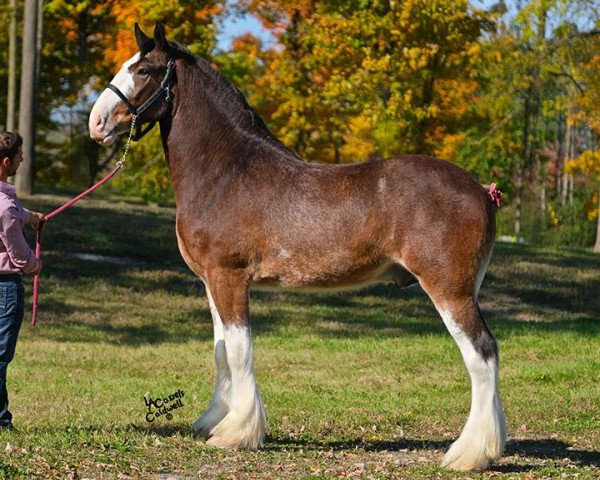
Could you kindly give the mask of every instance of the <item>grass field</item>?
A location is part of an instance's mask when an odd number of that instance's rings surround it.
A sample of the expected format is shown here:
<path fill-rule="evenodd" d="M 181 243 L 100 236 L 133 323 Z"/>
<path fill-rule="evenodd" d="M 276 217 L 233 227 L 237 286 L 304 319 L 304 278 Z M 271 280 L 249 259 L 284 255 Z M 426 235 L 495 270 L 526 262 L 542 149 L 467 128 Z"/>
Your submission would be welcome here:
<path fill-rule="evenodd" d="M 14 360 L 9 371 L 11 406 L 18 432 L 0 432 L 0 478 L 155 478 L 159 479 L 396 478 L 406 479 L 451 478 L 600 478 L 600 256 L 579 250 L 550 250 L 498 244 L 482 289 L 482 311 L 499 342 L 501 355 L 501 390 L 510 436 L 505 457 L 485 473 L 455 473 L 438 468 L 444 452 L 463 427 L 470 405 L 470 383 L 458 350 L 428 299 L 418 289 L 398 290 L 388 286 L 344 294 L 253 293 L 251 308 L 257 378 L 267 410 L 269 432 L 265 448 L 255 453 L 212 450 L 191 435 L 190 424 L 202 414 L 210 399 L 214 382 L 211 320 L 202 284 L 184 266 L 176 247 L 173 209 L 141 206 L 95 198 L 83 201 L 51 221 L 44 236 L 45 267 L 41 284 L 39 326 L 31 328 L 27 314 Z M 149 422 L 145 396 L 161 398 L 179 392 L 180 407 Z M 28 207 L 48 212 L 66 199 L 39 195 L 24 202 Z M 114 258 L 99 262 L 80 253 Z"/>

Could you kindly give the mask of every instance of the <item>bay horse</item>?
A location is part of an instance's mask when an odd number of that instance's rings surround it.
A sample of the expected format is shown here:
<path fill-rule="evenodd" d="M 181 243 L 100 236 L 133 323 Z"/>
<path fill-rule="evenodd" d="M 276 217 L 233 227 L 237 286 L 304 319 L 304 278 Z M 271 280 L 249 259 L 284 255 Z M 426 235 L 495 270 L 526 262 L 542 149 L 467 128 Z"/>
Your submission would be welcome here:
<path fill-rule="evenodd" d="M 204 282 L 213 322 L 216 386 L 208 409 L 191 427 L 215 447 L 256 449 L 264 444 L 266 424 L 263 403 L 255 380 L 249 313 L 249 290 L 255 286 L 309 289 L 340 289 L 390 281 L 401 287 L 418 282 L 433 302 L 459 348 L 472 381 L 471 411 L 461 434 L 444 457 L 443 465 L 454 470 L 483 469 L 502 455 L 506 439 L 506 426 L 498 388 L 498 346 L 483 319 L 476 299 L 495 244 L 495 208 L 482 184 L 455 165 L 429 156 L 410 155 L 346 165 L 307 164 L 272 135 L 259 115 L 248 105 L 243 95 L 206 61 L 167 40 L 163 24 L 157 23 L 151 38 L 135 25 L 135 35 L 140 52 L 123 64 L 110 85 L 98 98 L 89 117 L 90 136 L 103 145 L 112 144 L 119 135 L 129 132 L 134 118 L 139 125 L 158 121 L 176 203 L 176 232 L 180 253 L 191 270 Z"/>

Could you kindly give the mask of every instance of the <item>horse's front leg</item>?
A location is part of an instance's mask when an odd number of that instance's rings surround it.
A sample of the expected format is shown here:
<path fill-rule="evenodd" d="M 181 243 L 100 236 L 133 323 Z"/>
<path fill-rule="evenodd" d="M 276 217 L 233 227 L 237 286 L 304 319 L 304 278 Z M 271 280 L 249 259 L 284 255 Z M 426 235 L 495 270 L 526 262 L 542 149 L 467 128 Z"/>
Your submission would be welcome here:
<path fill-rule="evenodd" d="M 253 354 L 248 304 L 248 286 L 245 276 L 239 272 L 221 271 L 206 278 L 213 319 L 217 318 L 220 322 L 215 322 L 215 356 L 217 364 L 217 386 L 210 406 L 206 414 L 193 425 L 195 429 L 209 438 L 207 444 L 224 448 L 243 448 L 256 449 L 264 443 L 266 423 L 263 405 L 256 383 L 253 365 Z"/>
<path fill-rule="evenodd" d="M 227 360 L 223 322 L 216 307 L 208 286 L 206 286 L 206 292 L 213 322 L 214 340 L 214 352 L 216 367 L 216 381 L 215 390 L 209 407 L 205 414 L 193 424 L 192 428 L 198 434 L 210 439 L 210 433 L 215 426 L 229 413 L 231 402 L 231 372 Z"/>

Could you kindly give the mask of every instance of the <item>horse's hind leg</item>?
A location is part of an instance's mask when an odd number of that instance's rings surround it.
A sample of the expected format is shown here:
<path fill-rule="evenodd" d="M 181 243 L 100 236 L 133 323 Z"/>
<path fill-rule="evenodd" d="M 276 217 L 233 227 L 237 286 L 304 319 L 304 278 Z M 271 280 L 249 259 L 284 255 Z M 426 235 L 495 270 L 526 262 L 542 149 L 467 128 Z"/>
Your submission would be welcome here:
<path fill-rule="evenodd" d="M 227 360 L 223 323 L 207 286 L 206 291 L 213 321 L 214 339 L 214 353 L 217 372 L 216 373 L 216 384 L 214 393 L 208 409 L 204 415 L 193 424 L 192 428 L 198 434 L 208 438 L 212 429 L 229 413 L 231 401 L 231 372 Z"/>
<path fill-rule="evenodd" d="M 491 462 L 500 458 L 503 452 L 506 440 L 506 431 L 505 420 L 498 389 L 498 351 L 496 341 L 488 329 L 482 317 L 477 303 L 474 297 L 457 297 L 443 300 L 430 294 L 446 326 L 458 345 L 472 381 L 472 400 L 470 414 L 461 434 L 444 457 L 443 466 L 458 470 L 477 470 L 487 468 Z"/>
<path fill-rule="evenodd" d="M 209 410 L 195 425 L 199 423 L 208 438 L 208 445 L 224 448 L 243 448 L 256 449 L 264 443 L 266 423 L 263 405 L 256 383 L 254 374 L 252 341 L 248 315 L 248 291 L 244 281 L 235 275 L 220 274 L 217 278 L 208 279 L 208 286 L 213 301 L 211 306 L 222 323 L 222 337 L 217 342 L 220 346 L 215 345 L 215 353 L 217 361 L 217 389 Z M 223 395 L 215 401 L 221 386 Z M 225 376 L 225 380 L 219 383 L 220 372 Z"/>

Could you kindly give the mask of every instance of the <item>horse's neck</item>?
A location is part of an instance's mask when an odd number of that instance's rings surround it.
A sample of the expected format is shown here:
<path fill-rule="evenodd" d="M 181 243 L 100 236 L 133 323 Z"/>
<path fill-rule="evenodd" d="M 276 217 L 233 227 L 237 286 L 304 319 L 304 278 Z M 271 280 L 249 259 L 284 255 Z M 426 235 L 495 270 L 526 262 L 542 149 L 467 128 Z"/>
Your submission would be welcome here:
<path fill-rule="evenodd" d="M 196 66 L 188 66 L 182 71 L 178 70 L 177 102 L 172 118 L 161 123 L 161 129 L 171 180 L 176 197 L 188 196 L 191 189 L 195 195 L 202 194 L 207 195 L 223 181 L 236 164 L 242 164 L 255 157 L 252 150 L 258 145 L 269 147 L 268 142 L 261 142 L 260 136 L 265 133 L 246 128 L 236 115 L 250 115 L 249 111 L 236 111 L 238 105 L 231 106 L 222 104 L 228 96 L 219 94 L 219 89 L 224 87 L 211 82 L 216 81 L 204 73 L 191 71 Z"/>
<path fill-rule="evenodd" d="M 233 105 L 224 104 L 230 92 L 220 95 L 219 89 L 225 87 L 211 82 L 216 81 L 203 74 L 187 70 L 178 74 L 178 102 L 171 120 L 163 123 L 162 128 L 165 151 L 169 165 L 171 179 L 176 196 L 186 196 L 191 189 L 208 192 L 227 179 L 227 174 L 235 169 L 234 167 L 250 161 L 275 161 L 282 156 L 293 156 L 293 154 L 274 139 L 267 130 L 253 127 L 253 113 L 236 104 L 234 98 Z"/>

